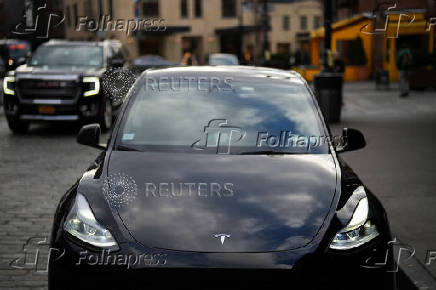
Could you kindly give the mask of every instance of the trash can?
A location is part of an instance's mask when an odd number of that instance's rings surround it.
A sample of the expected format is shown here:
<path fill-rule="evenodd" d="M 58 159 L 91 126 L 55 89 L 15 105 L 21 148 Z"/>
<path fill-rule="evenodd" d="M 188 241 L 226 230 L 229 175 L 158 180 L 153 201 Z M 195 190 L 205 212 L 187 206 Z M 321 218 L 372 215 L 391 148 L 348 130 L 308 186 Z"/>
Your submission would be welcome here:
<path fill-rule="evenodd" d="M 341 117 L 341 110 L 343 99 L 342 95 L 343 79 L 343 73 L 338 73 L 322 72 L 314 77 L 314 83 L 315 93 L 317 100 L 325 119 L 327 123 L 332 123 L 339 122 Z"/>
<path fill-rule="evenodd" d="M 389 89 L 390 87 L 389 72 L 386 70 L 377 70 L 375 73 L 375 77 L 376 89 Z"/>

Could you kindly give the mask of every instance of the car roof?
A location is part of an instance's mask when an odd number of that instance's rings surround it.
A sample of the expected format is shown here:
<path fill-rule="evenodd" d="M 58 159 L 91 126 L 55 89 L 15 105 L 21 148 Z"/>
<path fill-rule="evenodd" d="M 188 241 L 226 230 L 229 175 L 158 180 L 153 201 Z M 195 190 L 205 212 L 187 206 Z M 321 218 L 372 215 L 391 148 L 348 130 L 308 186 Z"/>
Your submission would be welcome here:
<path fill-rule="evenodd" d="M 222 53 L 214 53 L 209 56 L 211 57 L 238 57 L 234 54 Z"/>
<path fill-rule="evenodd" d="M 121 46 L 120 42 L 116 40 L 95 41 L 73 41 L 58 39 L 54 39 L 47 42 L 42 44 L 42 45 L 47 46 L 66 45 L 71 46 L 103 46 L 108 45 L 117 46 Z"/>
<path fill-rule="evenodd" d="M 20 43 L 24 43 L 28 45 L 29 45 L 29 42 L 25 40 L 15 39 L 0 39 L 0 44 L 11 44 Z"/>
<path fill-rule="evenodd" d="M 226 66 L 190 66 L 174 67 L 159 69 L 150 69 L 142 73 L 142 76 L 147 75 L 147 77 L 159 78 L 160 77 L 184 77 L 188 76 L 199 77 L 216 77 L 240 79 L 243 78 L 268 78 L 278 80 L 280 79 L 285 80 L 291 80 L 296 83 L 306 84 L 306 81 L 302 78 L 300 74 L 294 71 L 287 71 L 278 69 L 262 67 L 237 65 L 233 66 Z"/>

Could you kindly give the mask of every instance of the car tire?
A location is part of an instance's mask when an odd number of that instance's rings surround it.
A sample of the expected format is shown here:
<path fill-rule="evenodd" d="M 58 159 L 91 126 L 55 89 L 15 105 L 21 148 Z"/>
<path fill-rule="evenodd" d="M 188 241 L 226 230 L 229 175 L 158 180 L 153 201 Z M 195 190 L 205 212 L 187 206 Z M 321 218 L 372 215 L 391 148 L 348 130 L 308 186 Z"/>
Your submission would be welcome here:
<path fill-rule="evenodd" d="M 29 128 L 30 124 L 29 122 L 21 121 L 17 119 L 7 118 L 8 125 L 11 131 L 16 134 L 23 134 L 27 132 Z"/>
<path fill-rule="evenodd" d="M 113 120 L 113 112 L 112 105 L 110 101 L 107 100 L 103 103 L 105 104 L 101 106 L 101 110 L 99 116 L 99 122 L 102 131 L 105 132 L 106 132 L 111 129 L 112 124 Z"/>

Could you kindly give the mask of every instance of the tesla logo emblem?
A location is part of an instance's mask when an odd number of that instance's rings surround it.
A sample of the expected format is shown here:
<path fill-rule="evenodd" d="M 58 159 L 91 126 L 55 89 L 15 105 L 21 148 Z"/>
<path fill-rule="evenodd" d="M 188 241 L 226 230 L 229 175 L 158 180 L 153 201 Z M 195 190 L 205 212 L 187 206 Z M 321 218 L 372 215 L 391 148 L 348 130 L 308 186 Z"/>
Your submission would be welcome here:
<path fill-rule="evenodd" d="M 223 245 L 226 239 L 226 238 L 230 238 L 232 236 L 229 234 L 215 234 L 214 237 L 216 238 L 220 238 L 220 241 L 222 245 Z"/>

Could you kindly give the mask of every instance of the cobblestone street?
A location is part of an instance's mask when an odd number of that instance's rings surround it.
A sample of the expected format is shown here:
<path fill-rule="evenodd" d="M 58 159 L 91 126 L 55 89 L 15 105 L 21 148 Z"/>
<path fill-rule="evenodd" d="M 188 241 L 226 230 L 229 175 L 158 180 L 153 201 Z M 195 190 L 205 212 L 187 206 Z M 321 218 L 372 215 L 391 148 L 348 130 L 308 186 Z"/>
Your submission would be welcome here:
<path fill-rule="evenodd" d="M 44 240 L 49 238 L 54 211 L 60 198 L 73 183 L 79 178 L 81 173 L 97 154 L 97 150 L 80 145 L 75 142 L 77 130 L 74 126 L 64 127 L 55 124 L 51 125 L 34 125 L 28 135 L 20 136 L 12 135 L 9 130 L 2 110 L 0 114 L 0 234 L 0 289 L 20 289 L 24 288 L 41 289 L 46 289 L 47 282 L 46 271 L 46 263 L 47 245 L 41 244 L 40 248 L 39 259 L 34 266 L 32 262 L 36 256 L 36 247 L 27 251 L 27 265 L 23 265 L 24 254 L 23 247 L 29 238 L 34 238 L 30 243 Z M 13 264 L 13 259 L 20 259 Z"/>

